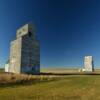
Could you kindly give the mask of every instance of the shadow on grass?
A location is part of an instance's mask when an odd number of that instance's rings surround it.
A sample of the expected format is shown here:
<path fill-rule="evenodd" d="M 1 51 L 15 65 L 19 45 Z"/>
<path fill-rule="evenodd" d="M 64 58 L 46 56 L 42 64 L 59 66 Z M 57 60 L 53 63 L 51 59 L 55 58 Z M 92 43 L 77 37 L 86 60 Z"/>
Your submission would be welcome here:
<path fill-rule="evenodd" d="M 70 75 L 100 75 L 100 73 L 90 72 L 82 72 L 76 73 L 78 72 L 74 73 L 73 72 L 71 73 L 40 73 L 40 75 L 59 75 L 57 76 L 61 75 L 59 76 Z"/>

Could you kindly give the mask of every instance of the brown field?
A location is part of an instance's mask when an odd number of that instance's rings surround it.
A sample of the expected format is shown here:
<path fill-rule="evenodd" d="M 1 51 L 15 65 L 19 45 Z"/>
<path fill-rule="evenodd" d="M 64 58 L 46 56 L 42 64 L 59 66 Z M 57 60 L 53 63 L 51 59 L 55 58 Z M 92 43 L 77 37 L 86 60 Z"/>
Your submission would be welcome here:
<path fill-rule="evenodd" d="M 91 74 L 89 72 L 87 75 L 82 73 L 74 73 L 74 75 L 70 73 L 71 74 L 67 73 L 66 72 L 63 76 L 63 73 L 57 73 L 55 72 L 51 75 L 50 73 L 46 73 L 46 75 L 28 75 L 20 74 L 22 75 L 14 74 L 10 74 L 2 72 L 1 71 L 0 78 L 0 100 L 100 100 L 100 75 L 99 71 L 97 74 L 96 72 Z"/>

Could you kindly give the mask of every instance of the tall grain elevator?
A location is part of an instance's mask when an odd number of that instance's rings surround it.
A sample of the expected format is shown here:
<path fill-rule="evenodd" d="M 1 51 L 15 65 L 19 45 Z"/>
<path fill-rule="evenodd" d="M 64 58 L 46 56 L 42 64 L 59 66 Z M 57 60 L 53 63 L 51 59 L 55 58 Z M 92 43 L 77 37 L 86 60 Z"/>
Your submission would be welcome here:
<path fill-rule="evenodd" d="M 10 56 L 9 67 L 8 72 L 15 73 L 20 73 L 35 74 L 39 74 L 40 72 L 40 45 L 38 40 L 37 39 L 35 32 L 35 28 L 30 24 L 27 24 L 23 26 L 17 30 L 16 35 L 16 40 L 12 41 L 10 47 Z"/>

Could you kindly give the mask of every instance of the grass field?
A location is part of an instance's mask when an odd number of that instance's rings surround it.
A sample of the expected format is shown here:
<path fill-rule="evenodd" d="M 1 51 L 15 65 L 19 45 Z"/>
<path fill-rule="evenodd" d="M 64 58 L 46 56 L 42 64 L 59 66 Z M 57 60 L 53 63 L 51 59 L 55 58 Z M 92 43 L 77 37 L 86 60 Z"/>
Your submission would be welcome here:
<path fill-rule="evenodd" d="M 13 85 L 9 85 L 4 87 L 0 86 L 0 100 L 100 100 L 100 75 L 68 75 L 65 76 L 56 80 L 49 81 L 47 80 L 44 82 L 40 82 L 42 81 L 35 83 L 33 82 L 28 84 L 24 84 L 16 85 L 18 84 Z"/>

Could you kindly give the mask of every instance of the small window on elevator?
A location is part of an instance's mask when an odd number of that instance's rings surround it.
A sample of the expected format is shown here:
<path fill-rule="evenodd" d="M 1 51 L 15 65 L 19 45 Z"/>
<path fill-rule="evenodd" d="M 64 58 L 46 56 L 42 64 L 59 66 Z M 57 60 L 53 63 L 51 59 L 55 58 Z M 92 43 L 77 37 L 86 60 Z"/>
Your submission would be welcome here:
<path fill-rule="evenodd" d="M 28 33 L 29 37 L 32 37 L 32 33 L 30 32 Z"/>

